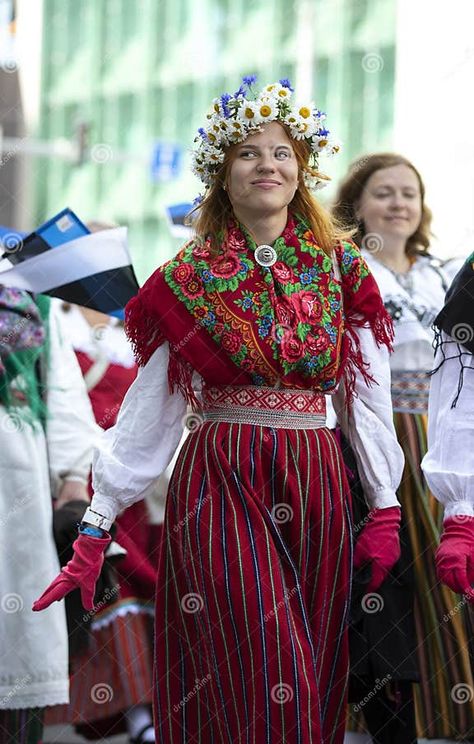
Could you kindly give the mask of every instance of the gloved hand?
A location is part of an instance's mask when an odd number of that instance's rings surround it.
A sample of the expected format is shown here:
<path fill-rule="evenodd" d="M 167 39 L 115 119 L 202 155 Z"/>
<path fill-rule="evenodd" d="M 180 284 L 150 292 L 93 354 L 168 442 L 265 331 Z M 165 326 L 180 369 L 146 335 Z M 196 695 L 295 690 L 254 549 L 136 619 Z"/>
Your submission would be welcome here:
<path fill-rule="evenodd" d="M 469 601 L 474 601 L 474 517 L 466 515 L 459 515 L 445 519 L 443 533 L 435 556 L 438 579 L 456 593 L 464 594 Z"/>
<path fill-rule="evenodd" d="M 33 611 L 39 611 L 46 608 L 55 601 L 59 601 L 75 588 L 79 587 L 81 592 L 81 598 L 84 609 L 92 610 L 94 606 L 94 598 L 96 583 L 101 571 L 104 559 L 104 552 L 112 537 L 106 533 L 107 537 L 103 538 L 93 537 L 83 534 L 79 534 L 73 545 L 74 553 L 73 557 L 62 570 L 40 597 L 33 604 Z"/>
<path fill-rule="evenodd" d="M 365 563 L 370 562 L 372 570 L 371 579 L 367 588 L 367 592 L 373 592 L 379 588 L 388 574 L 400 557 L 399 529 L 401 520 L 401 508 L 396 506 L 372 510 L 369 515 L 368 521 L 363 528 L 355 544 L 354 559 L 354 566 L 357 570 Z"/>

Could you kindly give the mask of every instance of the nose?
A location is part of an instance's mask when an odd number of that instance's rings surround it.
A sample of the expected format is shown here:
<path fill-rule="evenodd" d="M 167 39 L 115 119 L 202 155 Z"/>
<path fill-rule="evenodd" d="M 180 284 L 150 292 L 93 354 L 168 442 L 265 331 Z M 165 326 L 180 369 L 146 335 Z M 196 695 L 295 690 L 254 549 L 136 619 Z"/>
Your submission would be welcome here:
<path fill-rule="evenodd" d="M 257 164 L 257 171 L 260 173 L 267 173 L 271 172 L 271 173 L 275 172 L 275 165 L 273 161 L 271 153 L 264 152 L 261 155 Z"/>
<path fill-rule="evenodd" d="M 392 196 L 391 205 L 395 210 L 398 210 L 403 209 L 406 205 L 406 200 L 402 193 L 398 191 L 394 191 L 394 192 Z"/>

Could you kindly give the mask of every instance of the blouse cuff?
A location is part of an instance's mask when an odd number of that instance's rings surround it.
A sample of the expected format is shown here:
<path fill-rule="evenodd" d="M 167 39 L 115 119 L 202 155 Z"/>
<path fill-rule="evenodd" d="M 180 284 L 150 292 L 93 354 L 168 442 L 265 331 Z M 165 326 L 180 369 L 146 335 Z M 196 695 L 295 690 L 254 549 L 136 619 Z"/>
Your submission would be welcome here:
<path fill-rule="evenodd" d="M 474 504 L 469 501 L 461 501 L 448 502 L 445 506 L 444 513 L 444 520 L 450 517 L 458 516 L 463 515 L 474 516 Z"/>

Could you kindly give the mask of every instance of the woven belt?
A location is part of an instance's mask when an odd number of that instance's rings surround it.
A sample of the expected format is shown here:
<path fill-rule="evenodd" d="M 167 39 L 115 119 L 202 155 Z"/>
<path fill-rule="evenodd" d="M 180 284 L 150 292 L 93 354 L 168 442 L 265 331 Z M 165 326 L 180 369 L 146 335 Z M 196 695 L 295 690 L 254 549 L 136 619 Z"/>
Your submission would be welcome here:
<path fill-rule="evenodd" d="M 202 393 L 204 419 L 210 421 L 248 424 L 276 428 L 299 429 L 314 429 L 326 426 L 326 404 L 324 395 L 307 390 L 276 389 L 267 387 L 249 386 L 238 387 L 234 386 L 204 386 Z"/>
<path fill-rule="evenodd" d="M 392 372 L 391 388 L 393 411 L 398 412 L 416 413 L 425 414 L 428 410 L 428 402 L 430 382 L 430 376 L 428 372 L 412 370 L 404 371 L 396 370 Z"/>

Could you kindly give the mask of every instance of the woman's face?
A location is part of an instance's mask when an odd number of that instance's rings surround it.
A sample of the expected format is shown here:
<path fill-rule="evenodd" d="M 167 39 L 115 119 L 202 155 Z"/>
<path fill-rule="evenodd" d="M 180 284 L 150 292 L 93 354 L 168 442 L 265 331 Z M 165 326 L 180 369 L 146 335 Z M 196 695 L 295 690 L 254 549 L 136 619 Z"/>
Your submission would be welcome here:
<path fill-rule="evenodd" d="M 251 135 L 243 142 L 236 146 L 235 157 L 230 166 L 226 184 L 227 193 L 237 218 L 244 222 L 247 214 L 252 219 L 286 213 L 288 204 L 292 201 L 298 185 L 298 167 L 296 158 L 290 139 L 282 126 L 276 122 L 271 122 L 263 127 L 261 131 Z"/>
<path fill-rule="evenodd" d="M 368 180 L 356 208 L 356 215 L 359 220 L 363 220 L 366 233 L 375 233 L 383 237 L 402 238 L 406 241 L 418 229 L 422 215 L 422 207 L 420 187 L 417 175 L 411 168 L 403 164 L 393 166 L 375 171 Z"/>

